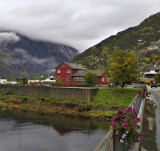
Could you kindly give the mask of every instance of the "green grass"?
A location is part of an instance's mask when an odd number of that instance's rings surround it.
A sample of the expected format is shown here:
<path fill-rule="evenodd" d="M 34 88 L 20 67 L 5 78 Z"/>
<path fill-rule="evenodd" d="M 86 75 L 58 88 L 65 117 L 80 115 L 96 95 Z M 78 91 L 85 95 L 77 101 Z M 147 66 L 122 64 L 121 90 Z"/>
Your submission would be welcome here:
<path fill-rule="evenodd" d="M 99 89 L 99 90 L 96 96 L 95 96 L 91 102 L 88 103 L 93 104 L 94 104 L 106 106 L 119 107 L 121 106 L 125 108 L 128 106 L 135 97 L 137 94 L 137 89 L 131 88 L 125 88 L 123 92 L 122 92 L 121 88 L 102 88 L 104 89 Z"/>
<path fill-rule="evenodd" d="M 117 88 L 99 88 L 99 91 L 98 91 L 96 96 L 89 102 L 85 101 L 71 100 L 64 100 L 52 97 L 31 97 L 9 94 L 11 95 L 6 95 L 2 96 L 2 100 L 0 97 L 0 100 L 5 101 L 9 97 L 13 98 L 17 98 L 21 100 L 22 106 L 24 105 L 23 103 L 28 101 L 29 103 L 33 101 L 39 100 L 40 101 L 36 104 L 39 106 L 39 102 L 41 103 L 45 102 L 49 103 L 56 102 L 61 102 L 62 105 L 66 106 L 66 105 L 71 107 L 72 108 L 73 106 L 73 112 L 75 106 L 72 104 L 79 104 L 78 107 L 78 109 L 79 113 L 81 109 L 81 113 L 84 112 L 87 114 L 95 116 L 101 116 L 105 115 L 109 116 L 116 112 L 117 112 L 117 107 L 119 108 L 121 106 L 124 108 L 128 107 L 129 103 L 130 104 L 137 94 L 137 89 L 131 88 L 125 88 L 123 92 L 122 91 L 120 87 Z M 98 105 L 112 107 L 116 107 L 116 108 L 112 108 L 108 110 L 104 111 L 99 108 L 100 109 L 92 109 L 91 105 Z M 87 110 L 90 109 L 91 106 L 91 110 Z M 41 104 L 42 106 L 44 105 L 42 104 Z M 74 110 L 77 111 L 77 109 Z M 5 100 L 4 98 L 5 96 Z"/>
<path fill-rule="evenodd" d="M 126 108 L 131 102 L 137 94 L 137 89 L 133 88 L 125 88 L 123 92 L 122 91 L 120 87 L 116 88 L 100 88 L 96 96 L 90 102 L 74 100 L 64 100 L 56 98 L 50 97 L 27 97 L 28 99 L 33 100 L 37 99 L 38 100 L 42 100 L 48 102 L 55 102 L 53 101 L 66 103 L 69 102 L 79 104 L 92 104 L 105 106 L 118 107 L 122 106 L 122 107 Z M 23 96 L 13 95 L 8 95 L 16 98 L 20 98 Z"/>

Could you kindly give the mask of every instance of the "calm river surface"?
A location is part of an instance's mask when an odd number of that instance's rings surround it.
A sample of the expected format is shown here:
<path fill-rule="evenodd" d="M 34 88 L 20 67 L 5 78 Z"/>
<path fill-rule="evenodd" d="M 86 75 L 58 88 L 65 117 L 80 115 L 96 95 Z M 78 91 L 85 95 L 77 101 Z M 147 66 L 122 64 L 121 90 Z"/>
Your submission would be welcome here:
<path fill-rule="evenodd" d="M 105 135 L 109 126 L 107 122 L 98 121 L 87 119 L 59 116 L 58 115 L 54 116 L 40 115 L 32 113 L 23 112 L 7 111 L 2 111 L 1 109 L 0 114 L 0 151 L 92 151 L 100 141 Z"/>

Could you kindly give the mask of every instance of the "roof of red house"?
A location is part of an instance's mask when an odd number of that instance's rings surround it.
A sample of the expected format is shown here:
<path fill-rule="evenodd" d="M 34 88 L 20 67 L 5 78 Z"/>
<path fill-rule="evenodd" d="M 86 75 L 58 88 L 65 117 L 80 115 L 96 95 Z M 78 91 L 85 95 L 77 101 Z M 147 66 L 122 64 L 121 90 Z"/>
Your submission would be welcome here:
<path fill-rule="evenodd" d="M 71 75 L 74 76 L 83 77 L 85 73 L 87 70 L 79 70 L 75 73 Z"/>
<path fill-rule="evenodd" d="M 102 76 L 102 74 L 106 71 L 100 70 L 91 70 L 87 71 L 95 74 L 98 76 Z"/>
<path fill-rule="evenodd" d="M 82 70 L 87 69 L 85 68 L 81 65 L 80 64 L 72 63 L 64 62 L 73 69 L 80 69 Z"/>
<path fill-rule="evenodd" d="M 86 74 L 84 73 L 90 72 L 96 74 L 98 76 L 102 76 L 102 74 L 106 71 L 100 70 L 79 70 L 75 73 L 71 75 L 74 76 L 82 77 Z"/>

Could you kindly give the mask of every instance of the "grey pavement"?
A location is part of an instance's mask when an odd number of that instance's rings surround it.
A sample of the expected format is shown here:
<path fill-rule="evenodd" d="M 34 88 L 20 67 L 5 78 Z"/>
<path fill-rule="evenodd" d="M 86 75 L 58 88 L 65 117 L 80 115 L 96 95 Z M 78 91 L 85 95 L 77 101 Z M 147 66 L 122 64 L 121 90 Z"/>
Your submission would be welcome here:
<path fill-rule="evenodd" d="M 156 111 L 155 115 L 156 121 L 156 138 L 157 150 L 160 151 L 160 87 L 156 88 L 155 87 L 151 88 L 150 86 L 147 86 L 148 89 L 151 93 L 150 100 L 154 102 L 156 105 Z"/>

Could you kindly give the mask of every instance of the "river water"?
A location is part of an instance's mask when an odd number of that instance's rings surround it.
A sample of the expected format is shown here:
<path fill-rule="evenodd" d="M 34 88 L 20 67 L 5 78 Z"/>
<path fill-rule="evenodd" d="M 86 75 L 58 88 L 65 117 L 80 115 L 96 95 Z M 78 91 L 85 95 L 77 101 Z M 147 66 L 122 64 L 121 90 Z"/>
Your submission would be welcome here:
<path fill-rule="evenodd" d="M 22 112 L 8 111 L 2 111 L 1 109 L 0 114 L 0 151 L 92 151 L 100 141 L 104 137 L 107 132 L 107 129 L 109 129 L 109 123 L 103 121 L 97 121 L 89 119 L 76 118 L 65 116 L 54 115 L 54 116 L 41 115 L 33 113 Z"/>

